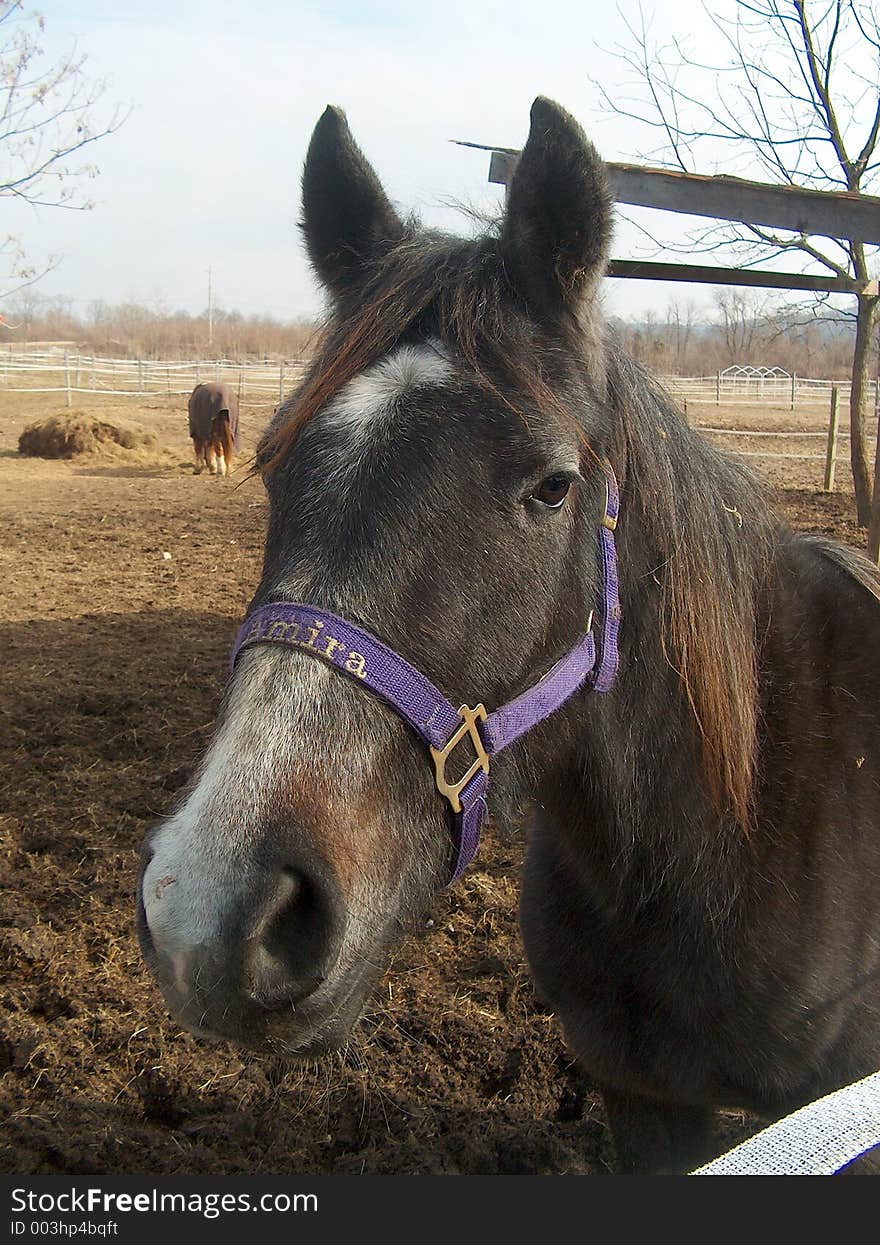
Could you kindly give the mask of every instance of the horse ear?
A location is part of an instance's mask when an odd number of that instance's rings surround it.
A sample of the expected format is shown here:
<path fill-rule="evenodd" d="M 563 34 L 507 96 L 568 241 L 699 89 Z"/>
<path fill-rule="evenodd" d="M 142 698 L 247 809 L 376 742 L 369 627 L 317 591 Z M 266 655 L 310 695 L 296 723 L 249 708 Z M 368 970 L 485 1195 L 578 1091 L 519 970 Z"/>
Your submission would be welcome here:
<path fill-rule="evenodd" d="M 603 162 L 574 118 L 553 101 L 540 97 L 532 105 L 530 132 L 513 176 L 502 231 L 502 246 L 507 267 L 517 288 L 536 309 L 555 318 L 564 309 L 575 313 L 603 274 L 607 262 L 612 220 L 612 201 Z"/>
<path fill-rule="evenodd" d="M 339 295 L 357 281 L 366 265 L 381 251 L 383 245 L 403 237 L 404 226 L 388 199 L 374 171 L 352 138 L 344 112 L 329 105 L 316 125 L 307 154 L 302 181 L 303 227 L 308 252 L 318 277 L 334 294 Z"/>

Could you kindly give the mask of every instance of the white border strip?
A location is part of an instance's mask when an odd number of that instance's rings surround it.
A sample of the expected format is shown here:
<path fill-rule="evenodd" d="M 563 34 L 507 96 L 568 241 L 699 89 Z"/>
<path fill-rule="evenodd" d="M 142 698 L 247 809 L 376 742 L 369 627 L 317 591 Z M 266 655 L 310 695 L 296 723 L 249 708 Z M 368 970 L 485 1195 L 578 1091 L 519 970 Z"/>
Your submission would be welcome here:
<path fill-rule="evenodd" d="M 831 1175 L 880 1142 L 880 1071 L 811 1103 L 767 1128 L 715 1160 L 691 1173 L 695 1175 Z"/>

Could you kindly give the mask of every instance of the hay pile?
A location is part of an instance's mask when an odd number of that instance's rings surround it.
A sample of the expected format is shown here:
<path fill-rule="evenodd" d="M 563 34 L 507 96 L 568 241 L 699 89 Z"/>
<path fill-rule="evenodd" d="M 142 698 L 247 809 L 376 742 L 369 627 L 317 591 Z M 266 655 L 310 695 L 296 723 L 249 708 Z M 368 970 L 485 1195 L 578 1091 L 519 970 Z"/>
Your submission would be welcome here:
<path fill-rule="evenodd" d="M 124 452 L 155 451 L 158 445 L 157 437 L 136 425 L 122 425 L 101 420 L 82 412 L 72 412 L 63 416 L 54 416 L 28 425 L 19 437 L 18 450 L 22 455 L 52 459 L 70 459 L 80 455 L 107 453 L 115 458 L 120 450 Z"/>

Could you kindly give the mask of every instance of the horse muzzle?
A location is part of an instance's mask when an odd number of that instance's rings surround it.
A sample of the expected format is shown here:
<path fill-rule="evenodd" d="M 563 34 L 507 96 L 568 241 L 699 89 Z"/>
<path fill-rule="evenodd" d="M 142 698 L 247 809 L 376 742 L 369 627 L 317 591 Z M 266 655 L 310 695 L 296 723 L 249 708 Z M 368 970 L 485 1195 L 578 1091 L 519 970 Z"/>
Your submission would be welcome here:
<path fill-rule="evenodd" d="M 355 1021 L 369 985 L 363 956 L 357 963 L 343 953 L 350 916 L 338 884 L 327 869 L 305 861 L 255 869 L 237 886 L 234 872 L 223 871 L 212 879 L 195 878 L 185 859 L 163 859 L 147 841 L 138 884 L 137 927 L 142 953 L 176 1020 L 199 1036 L 223 1037 L 254 1047 L 310 1056 L 340 1044 Z"/>

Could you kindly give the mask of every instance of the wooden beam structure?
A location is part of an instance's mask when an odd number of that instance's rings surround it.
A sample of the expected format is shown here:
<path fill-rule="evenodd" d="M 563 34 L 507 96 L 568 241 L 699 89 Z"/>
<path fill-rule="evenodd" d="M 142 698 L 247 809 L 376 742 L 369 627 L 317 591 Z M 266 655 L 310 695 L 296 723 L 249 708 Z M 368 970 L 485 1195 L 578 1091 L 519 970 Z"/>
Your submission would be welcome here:
<path fill-rule="evenodd" d="M 828 192 L 754 182 L 735 177 L 701 175 L 651 167 L 608 162 L 607 167 L 612 191 L 617 201 L 633 205 L 778 228 L 797 233 L 847 239 L 880 246 L 880 197 L 841 192 Z M 519 153 L 506 149 L 486 149 L 491 151 L 489 182 L 509 185 Z"/>

